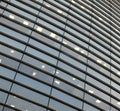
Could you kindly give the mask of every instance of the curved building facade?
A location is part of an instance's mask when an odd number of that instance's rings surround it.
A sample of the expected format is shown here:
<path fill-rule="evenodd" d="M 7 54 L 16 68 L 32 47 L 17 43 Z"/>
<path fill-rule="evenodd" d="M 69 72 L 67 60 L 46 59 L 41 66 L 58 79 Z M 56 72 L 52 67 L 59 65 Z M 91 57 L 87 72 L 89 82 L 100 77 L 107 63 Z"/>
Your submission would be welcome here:
<path fill-rule="evenodd" d="M 120 1 L 118 0 L 1 0 L 0 3 L 0 111 L 120 111 Z"/>

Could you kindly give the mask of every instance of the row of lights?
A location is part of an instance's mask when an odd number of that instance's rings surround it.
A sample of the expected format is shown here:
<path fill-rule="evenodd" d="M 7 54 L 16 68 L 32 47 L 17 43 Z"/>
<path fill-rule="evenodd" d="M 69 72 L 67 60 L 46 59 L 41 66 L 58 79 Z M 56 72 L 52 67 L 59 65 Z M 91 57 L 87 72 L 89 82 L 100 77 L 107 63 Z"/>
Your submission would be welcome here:
<path fill-rule="evenodd" d="M 95 92 L 92 90 L 88 90 L 89 93 L 93 94 Z M 97 103 L 101 103 L 101 101 L 97 99 L 96 102 Z M 120 105 L 120 102 L 117 102 L 118 105 Z"/>
<path fill-rule="evenodd" d="M 96 61 L 100 64 L 103 64 L 105 66 L 107 66 L 106 63 L 104 63 L 99 59 Z"/>
<path fill-rule="evenodd" d="M 77 51 L 81 51 L 79 52 L 84 53 L 84 51 L 82 50 L 80 50 L 80 48 L 76 46 L 74 49 Z"/>
<path fill-rule="evenodd" d="M 27 21 L 23 21 L 24 26 L 25 25 L 29 25 L 29 22 Z M 9 15 L 9 18 L 14 19 L 16 18 L 12 15 Z"/>
<path fill-rule="evenodd" d="M 15 108 L 15 105 L 11 105 L 13 104 L 9 105 L 13 108 Z M 27 109 L 24 111 L 29 111 Z"/>
<path fill-rule="evenodd" d="M 85 9 L 85 7 L 83 6 L 79 6 L 83 9 Z M 77 3 L 73 0 L 71 0 L 72 3 Z"/>
<path fill-rule="evenodd" d="M 34 72 L 33 71 L 32 76 L 36 76 L 37 74 L 38 73 Z M 41 68 L 44 69 L 45 67 L 45 65 L 42 65 Z"/>
<path fill-rule="evenodd" d="M 58 9 L 57 12 L 59 13 L 63 13 L 63 11 Z M 48 7 L 50 7 L 50 5 L 48 3 L 44 4 Z"/>

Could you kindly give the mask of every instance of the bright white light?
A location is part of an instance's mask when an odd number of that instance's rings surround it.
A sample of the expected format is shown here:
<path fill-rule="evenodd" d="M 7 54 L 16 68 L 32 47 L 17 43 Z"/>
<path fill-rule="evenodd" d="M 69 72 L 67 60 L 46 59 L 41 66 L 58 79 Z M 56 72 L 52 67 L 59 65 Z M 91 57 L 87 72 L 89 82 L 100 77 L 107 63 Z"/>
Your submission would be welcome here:
<path fill-rule="evenodd" d="M 57 12 L 62 13 L 62 11 L 61 10 L 57 10 Z"/>
<path fill-rule="evenodd" d="M 55 38 L 56 34 L 52 33 L 49 35 L 54 38 Z"/>
<path fill-rule="evenodd" d="M 55 80 L 55 83 L 59 85 L 60 83 L 60 81 Z"/>
<path fill-rule="evenodd" d="M 103 20 L 103 19 L 99 17 L 99 20 Z"/>
<path fill-rule="evenodd" d="M 56 70 L 56 74 L 59 74 L 58 70 L 57 72 Z"/>
<path fill-rule="evenodd" d="M 117 102 L 118 105 L 120 105 L 120 102 Z"/>
<path fill-rule="evenodd" d="M 97 60 L 98 63 L 102 63 L 102 61 L 101 60 Z"/>
<path fill-rule="evenodd" d="M 9 52 L 13 53 L 16 51 L 12 50 Z"/>
<path fill-rule="evenodd" d="M 33 72 L 32 75 L 35 76 L 36 76 L 36 72 Z"/>
<path fill-rule="evenodd" d="M 76 78 L 71 78 L 74 80 L 76 80 Z"/>
<path fill-rule="evenodd" d="M 41 27 L 37 27 L 36 30 L 40 32 L 42 32 L 43 28 Z"/>
<path fill-rule="evenodd" d="M 93 94 L 95 92 L 91 90 L 89 90 L 87 91 Z"/>
<path fill-rule="evenodd" d="M 73 3 L 75 3 L 75 1 L 73 0 L 70 1 Z"/>
<path fill-rule="evenodd" d="M 100 100 L 96 100 L 96 103 L 101 103 L 101 101 Z"/>
<path fill-rule="evenodd" d="M 43 70 L 45 67 L 45 65 L 44 65 L 41 66 Z"/>
<path fill-rule="evenodd" d="M 46 3 L 45 5 L 48 7 L 50 7 L 50 5 Z"/>
<path fill-rule="evenodd" d="M 118 75 L 120 75 L 120 72 L 117 72 Z"/>
<path fill-rule="evenodd" d="M 77 51 L 79 51 L 81 49 L 78 47 L 73 48 Z"/>
<path fill-rule="evenodd" d="M 12 107 L 16 107 L 14 105 L 10 105 Z"/>
<path fill-rule="evenodd" d="M 25 21 L 22 23 L 25 25 L 29 25 L 29 22 Z"/>
<path fill-rule="evenodd" d="M 82 9 L 86 8 L 82 6 L 81 6 Z"/>
<path fill-rule="evenodd" d="M 107 64 L 105 63 L 102 65 L 107 66 Z"/>
<path fill-rule="evenodd" d="M 14 19 L 15 17 L 13 15 L 9 15 L 9 18 Z"/>
<path fill-rule="evenodd" d="M 0 59 L 0 64 L 2 61 L 2 59 Z"/>
<path fill-rule="evenodd" d="M 83 50 L 80 51 L 83 55 L 84 51 Z"/>
<path fill-rule="evenodd" d="M 65 41 L 63 41 L 63 44 L 67 45 L 67 42 Z"/>

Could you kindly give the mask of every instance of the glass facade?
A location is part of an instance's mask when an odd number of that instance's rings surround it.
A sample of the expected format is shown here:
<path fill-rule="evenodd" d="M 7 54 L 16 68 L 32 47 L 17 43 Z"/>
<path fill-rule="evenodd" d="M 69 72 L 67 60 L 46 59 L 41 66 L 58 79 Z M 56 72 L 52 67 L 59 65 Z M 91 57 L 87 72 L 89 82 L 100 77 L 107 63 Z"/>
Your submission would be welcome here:
<path fill-rule="evenodd" d="M 118 0 L 0 0 L 0 111 L 120 111 L 120 1 Z"/>

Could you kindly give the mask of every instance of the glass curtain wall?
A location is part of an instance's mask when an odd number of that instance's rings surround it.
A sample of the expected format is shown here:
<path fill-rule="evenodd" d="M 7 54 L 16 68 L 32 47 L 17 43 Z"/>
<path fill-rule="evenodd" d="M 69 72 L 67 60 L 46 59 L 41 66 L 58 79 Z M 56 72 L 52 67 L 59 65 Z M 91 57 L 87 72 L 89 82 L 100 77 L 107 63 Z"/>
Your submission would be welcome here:
<path fill-rule="evenodd" d="M 120 107 L 120 0 L 0 0 L 0 111 L 119 111 Z"/>

